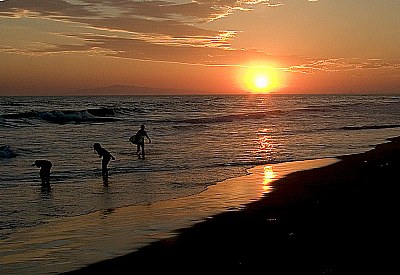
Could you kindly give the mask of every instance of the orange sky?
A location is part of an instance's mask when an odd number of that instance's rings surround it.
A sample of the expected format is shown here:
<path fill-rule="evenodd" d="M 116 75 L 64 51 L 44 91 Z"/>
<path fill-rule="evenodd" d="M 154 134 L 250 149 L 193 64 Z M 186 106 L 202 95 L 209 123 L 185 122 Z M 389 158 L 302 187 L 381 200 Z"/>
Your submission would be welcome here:
<path fill-rule="evenodd" d="M 225 0 L 125 1 L 87 0 L 0 0 L 0 95 L 23 95 L 124 94 L 135 93 L 135 89 L 122 86 L 134 86 L 167 89 L 162 93 L 228 93 L 259 92 L 303 93 L 400 93 L 400 2 L 392 0 L 373 1 L 369 0 L 286 0 L 279 1 L 257 0 L 247 1 Z M 116 86 L 113 90 L 101 87 Z M 261 75 L 256 85 L 256 75 Z"/>

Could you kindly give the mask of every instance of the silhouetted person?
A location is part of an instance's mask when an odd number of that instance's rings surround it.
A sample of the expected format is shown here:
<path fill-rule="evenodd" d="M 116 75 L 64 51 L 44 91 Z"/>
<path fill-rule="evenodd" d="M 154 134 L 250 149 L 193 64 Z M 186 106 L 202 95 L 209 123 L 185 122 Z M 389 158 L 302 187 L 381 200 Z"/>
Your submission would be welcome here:
<path fill-rule="evenodd" d="M 137 152 L 136 152 L 139 158 L 141 153 L 143 160 L 145 157 L 145 136 L 148 140 L 150 144 L 151 142 L 151 140 L 145 130 L 145 126 L 142 124 L 140 128 L 137 133 L 136 132 L 135 138 L 133 143 L 137 144 Z"/>
<path fill-rule="evenodd" d="M 102 173 L 103 181 L 106 182 L 108 181 L 108 170 L 107 166 L 111 159 L 115 160 L 114 156 L 113 156 L 105 149 L 98 143 L 94 143 L 93 148 L 94 146 L 94 151 L 98 153 L 99 157 L 102 157 Z"/>
<path fill-rule="evenodd" d="M 32 166 L 36 166 L 40 168 L 40 176 L 42 183 L 42 187 L 50 187 L 50 169 L 51 171 L 52 164 L 50 161 L 46 160 L 35 160 L 35 161 L 32 165 Z"/>

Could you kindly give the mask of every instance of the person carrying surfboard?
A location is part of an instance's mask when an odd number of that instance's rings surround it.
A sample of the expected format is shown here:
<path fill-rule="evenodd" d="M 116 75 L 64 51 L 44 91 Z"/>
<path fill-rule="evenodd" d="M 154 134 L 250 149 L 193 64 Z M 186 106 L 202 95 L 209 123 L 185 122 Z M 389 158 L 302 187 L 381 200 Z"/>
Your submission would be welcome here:
<path fill-rule="evenodd" d="M 140 158 L 144 159 L 145 157 L 145 136 L 148 140 L 150 144 L 151 142 L 151 140 L 148 135 L 145 129 L 145 126 L 142 124 L 140 128 L 136 134 L 130 138 L 131 143 L 136 144 L 137 146 L 137 150 L 136 154 L 138 155 L 138 158 Z"/>

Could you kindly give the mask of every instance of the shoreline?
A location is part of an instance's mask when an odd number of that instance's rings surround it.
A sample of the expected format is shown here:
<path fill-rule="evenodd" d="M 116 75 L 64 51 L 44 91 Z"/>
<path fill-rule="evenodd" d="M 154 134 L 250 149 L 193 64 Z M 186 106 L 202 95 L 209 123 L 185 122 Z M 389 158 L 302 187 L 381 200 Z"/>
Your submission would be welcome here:
<path fill-rule="evenodd" d="M 180 230 L 176 236 L 154 242 L 126 255 L 99 262 L 64 274 L 84 274 L 96 272 L 111 272 L 116 275 L 132 270 L 187 272 L 188 270 L 261 271 L 272 274 L 344 274 L 376 271 L 380 273 L 392 270 L 395 266 L 394 256 L 390 256 L 395 237 L 395 212 L 397 208 L 394 189 L 400 163 L 400 137 L 396 137 L 376 146 L 367 152 L 339 157 L 340 161 L 324 167 L 292 173 L 271 183 L 275 192 L 267 193 L 259 200 L 251 202 L 238 211 L 228 211 L 214 216 L 191 227 Z"/>
<path fill-rule="evenodd" d="M 22 229 L 16 234 L 9 238 L 0 241 L 3 251 L 0 261 L 0 270 L 9 274 L 18 274 L 23 271 L 38 274 L 49 274 L 67 272 L 98 262 L 130 253 L 160 240 L 176 237 L 183 228 L 189 228 L 223 212 L 236 212 L 244 208 L 247 204 L 258 200 L 271 191 L 271 183 L 295 171 L 306 170 L 327 165 L 339 161 L 335 158 L 325 158 L 256 166 L 249 169 L 247 174 L 222 181 L 197 194 L 154 203 L 147 205 L 128 206 L 114 209 L 107 209 L 80 216 L 68 217 L 57 219 L 33 228 Z"/>

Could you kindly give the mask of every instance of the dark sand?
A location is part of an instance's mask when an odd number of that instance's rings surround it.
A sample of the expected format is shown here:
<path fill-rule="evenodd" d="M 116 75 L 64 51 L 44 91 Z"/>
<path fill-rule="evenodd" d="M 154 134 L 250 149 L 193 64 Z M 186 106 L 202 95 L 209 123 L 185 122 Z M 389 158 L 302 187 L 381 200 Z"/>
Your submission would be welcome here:
<path fill-rule="evenodd" d="M 113 274 L 133 274 L 147 272 L 177 272 L 181 273 L 216 272 L 229 272 L 246 274 L 250 271 L 255 271 L 265 274 L 364 274 L 398 274 L 397 219 L 398 200 L 395 186 L 399 183 L 400 165 L 400 136 L 365 153 L 340 157 L 341 161 L 325 167 L 293 173 L 273 183 L 275 190 L 265 195 L 263 199 L 249 204 L 244 210 L 219 214 L 190 228 L 184 229 L 175 237 L 155 242 L 130 254 L 91 265 L 67 274 L 91 274 L 97 272 L 105 272 Z"/>

